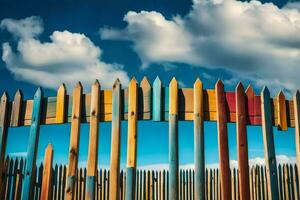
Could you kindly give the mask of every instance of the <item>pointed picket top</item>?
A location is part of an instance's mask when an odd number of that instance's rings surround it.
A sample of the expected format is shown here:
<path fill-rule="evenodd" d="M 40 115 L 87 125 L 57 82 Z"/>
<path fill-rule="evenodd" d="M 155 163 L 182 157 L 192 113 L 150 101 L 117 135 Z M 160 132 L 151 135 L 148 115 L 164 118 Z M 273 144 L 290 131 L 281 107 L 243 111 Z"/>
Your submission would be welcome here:
<path fill-rule="evenodd" d="M 43 94 L 42 88 L 40 87 L 39 86 L 35 93 L 34 98 L 41 97 Z"/>
<path fill-rule="evenodd" d="M 4 92 L 1 98 L 1 102 L 6 102 L 8 99 L 8 93 L 6 92 Z"/>
<path fill-rule="evenodd" d="M 245 92 L 247 95 L 248 96 L 254 96 L 255 95 L 254 92 L 253 87 L 250 85 L 249 85 L 246 90 Z"/>
<path fill-rule="evenodd" d="M 46 148 L 46 152 L 52 151 L 53 149 L 53 147 L 51 143 L 49 143 Z"/>
<path fill-rule="evenodd" d="M 149 82 L 147 77 L 145 76 L 144 76 L 140 84 L 141 87 L 144 88 L 151 88 L 151 86 Z"/>
<path fill-rule="evenodd" d="M 64 83 L 63 83 L 59 86 L 57 94 L 65 94 L 66 92 L 66 87 Z"/>
<path fill-rule="evenodd" d="M 74 88 L 75 89 L 79 88 L 82 89 L 82 85 L 80 81 L 78 82 L 77 82 Z"/>
<path fill-rule="evenodd" d="M 277 98 L 281 100 L 285 100 L 285 96 L 282 90 L 281 89 L 277 95 Z"/>
<path fill-rule="evenodd" d="M 169 104 L 169 113 L 172 114 L 178 114 L 178 83 L 175 77 L 173 77 L 169 85 L 169 99 L 170 103 Z"/>
<path fill-rule="evenodd" d="M 160 87 L 162 83 L 159 77 L 160 76 L 157 76 L 154 81 L 153 84 L 153 86 L 160 85 Z"/>
<path fill-rule="evenodd" d="M 14 98 L 15 99 L 13 100 L 22 99 L 23 95 L 22 91 L 18 89 L 15 94 Z"/>
<path fill-rule="evenodd" d="M 270 97 L 270 93 L 268 88 L 266 87 L 268 86 L 264 86 L 261 92 L 261 96 L 268 97 Z"/>
<path fill-rule="evenodd" d="M 218 79 L 215 85 L 215 88 L 218 89 L 223 89 L 224 91 L 224 86 L 223 82 L 219 79 Z"/>
<path fill-rule="evenodd" d="M 236 91 L 243 92 L 244 92 L 244 87 L 242 83 L 240 82 L 239 82 L 236 87 Z"/>
<path fill-rule="evenodd" d="M 121 85 L 121 83 L 119 79 L 120 78 L 117 78 L 114 83 L 113 86 L 113 88 L 115 88 L 119 85 Z"/>
<path fill-rule="evenodd" d="M 203 86 L 202 81 L 198 78 L 197 78 L 194 84 L 194 88 L 202 88 Z"/>
<path fill-rule="evenodd" d="M 97 78 L 92 85 L 92 87 L 96 87 L 100 89 L 100 84 Z"/>
<path fill-rule="evenodd" d="M 135 77 L 134 77 L 130 80 L 129 84 L 128 88 L 129 86 L 129 88 L 135 85 L 137 85 L 137 81 Z"/>

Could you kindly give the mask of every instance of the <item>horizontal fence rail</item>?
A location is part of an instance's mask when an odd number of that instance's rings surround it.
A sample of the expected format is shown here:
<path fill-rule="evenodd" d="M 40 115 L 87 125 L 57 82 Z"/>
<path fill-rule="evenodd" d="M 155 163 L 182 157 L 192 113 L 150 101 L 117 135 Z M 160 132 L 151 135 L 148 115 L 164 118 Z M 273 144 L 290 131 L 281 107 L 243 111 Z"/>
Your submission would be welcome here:
<path fill-rule="evenodd" d="M 184 199 L 190 200 L 219 199 L 225 200 L 272 199 L 299 199 L 300 129 L 300 94 L 298 90 L 291 100 L 286 99 L 282 91 L 272 98 L 267 87 L 264 87 L 260 94 L 255 94 L 251 85 L 245 90 L 240 82 L 234 91 L 225 91 L 225 87 L 222 81 L 218 80 L 214 89 L 205 89 L 200 79 L 196 79 L 193 88 L 180 88 L 175 76 L 168 86 L 164 86 L 158 76 L 151 85 L 145 76 L 140 83 L 133 77 L 129 83 L 128 88 L 123 88 L 120 80 L 117 79 L 111 89 L 102 89 L 101 84 L 97 80 L 92 84 L 90 93 L 84 93 L 82 85 L 79 81 L 72 90 L 72 94 L 68 94 L 64 83 L 60 86 L 55 97 L 44 97 L 42 88 L 38 88 L 33 99 L 24 100 L 20 89 L 16 93 L 12 101 L 5 91 L 1 98 L 0 109 L 0 199 L 108 199 L 113 200 L 124 199 L 128 200 L 143 199 L 169 199 L 173 200 Z M 151 120 L 155 122 L 168 121 L 169 125 L 169 168 L 165 171 L 141 170 L 137 169 L 138 125 L 139 120 Z M 45 166 L 36 167 L 39 138 L 39 126 L 45 124 L 62 124 L 71 123 L 68 165 L 56 167 L 52 170 L 52 161 L 55 150 L 50 144 L 45 154 Z M 273 131 L 274 125 L 281 131 L 286 131 L 290 127 L 295 128 L 296 157 L 298 167 L 286 164 L 277 166 Z M 178 120 L 192 121 L 194 125 L 194 155 L 194 170 L 182 170 L 179 166 Z M 8 132 L 8 127 L 30 126 L 26 163 L 22 160 L 13 161 L 5 158 Z M 265 167 L 259 166 L 249 167 L 247 132 L 247 125 L 258 125 L 262 127 L 265 162 Z M 217 121 L 219 169 L 206 169 L 204 141 L 205 136 L 204 121 Z M 98 161 L 98 139 L 101 132 L 101 122 L 111 121 L 111 144 L 110 169 L 97 171 Z M 88 157 L 86 169 L 78 169 L 81 123 L 90 123 Z M 238 169 L 230 169 L 229 145 L 228 130 L 227 125 L 230 121 L 236 123 Z M 121 120 L 127 120 L 128 124 L 127 137 L 127 161 L 126 170 L 120 171 Z"/>
<path fill-rule="evenodd" d="M 169 174 L 168 170 L 140 170 L 138 169 L 136 173 L 136 188 L 134 193 L 136 200 L 165 200 L 169 199 L 168 194 L 168 178 Z M 292 164 L 278 164 L 279 199 L 285 200 L 288 199 L 299 199 L 299 184 L 297 166 Z M 19 192 L 21 190 L 25 167 L 23 159 L 12 159 L 6 158 L 7 168 L 5 178 L 5 199 L 20 199 Z M 265 166 L 255 165 L 250 167 L 249 171 L 250 195 L 250 199 L 254 200 L 267 199 L 267 191 L 266 170 Z M 179 199 L 184 200 L 195 200 L 195 173 L 193 169 L 179 169 L 179 183 L 178 187 L 179 195 Z M 217 200 L 221 199 L 220 180 L 220 171 L 216 168 L 205 168 L 205 200 Z M 67 167 L 64 165 L 55 165 L 52 170 L 51 193 L 51 199 L 66 199 L 64 192 L 64 188 L 66 184 L 66 175 Z M 110 196 L 109 190 L 110 186 L 110 171 L 106 169 L 98 169 L 96 172 L 96 184 L 94 198 L 98 200 L 108 200 Z M 87 176 L 87 168 L 78 168 L 76 176 L 74 200 L 84 200 L 87 190 L 86 186 Z M 43 171 L 45 167 L 42 163 L 35 172 L 34 191 L 32 199 L 40 199 L 42 192 L 42 184 L 44 180 Z M 239 189 L 238 189 L 240 182 L 238 178 L 238 169 L 234 168 L 231 171 L 230 180 L 232 199 L 236 200 L 241 199 Z M 120 188 L 119 200 L 125 199 L 126 171 L 121 170 L 119 175 L 120 179 Z"/>

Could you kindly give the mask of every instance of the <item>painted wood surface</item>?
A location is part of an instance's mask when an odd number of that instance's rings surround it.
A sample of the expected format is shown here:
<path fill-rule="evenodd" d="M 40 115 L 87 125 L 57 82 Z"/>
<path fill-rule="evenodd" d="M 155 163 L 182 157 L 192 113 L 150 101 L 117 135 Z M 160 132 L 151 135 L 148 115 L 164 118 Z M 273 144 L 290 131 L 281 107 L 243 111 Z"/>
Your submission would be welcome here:
<path fill-rule="evenodd" d="M 44 165 L 42 181 L 41 194 L 40 200 L 48 200 L 52 199 L 52 172 L 53 154 L 53 148 L 51 144 L 49 144 L 46 149 L 45 152 L 44 161 Z"/>
<path fill-rule="evenodd" d="M 99 133 L 100 103 L 100 85 L 97 79 L 93 85 L 92 84 L 91 91 L 91 101 L 90 120 L 89 139 L 87 169 L 86 188 L 85 199 L 90 200 L 94 200 L 95 196 L 96 176 L 98 160 L 98 147 Z"/>
<path fill-rule="evenodd" d="M 112 125 L 111 136 L 111 146 L 110 167 L 110 200 L 118 200 L 120 196 L 120 175 L 119 177 L 120 169 L 120 156 L 121 134 L 121 84 L 119 80 L 116 80 L 113 86 L 112 101 Z"/>
<path fill-rule="evenodd" d="M 268 191 L 268 198 L 274 200 L 279 199 L 278 190 L 277 169 L 276 161 L 275 150 L 272 125 L 271 108 L 270 95 L 269 91 L 267 87 L 264 87 L 264 88 L 261 93 L 261 99 L 262 121 L 262 130 L 263 134 L 264 150 L 265 160 L 267 173 Z"/>
<path fill-rule="evenodd" d="M 298 177 L 300 177 L 300 93 L 298 89 L 297 91 L 293 97 L 295 120 L 295 139 L 296 153 L 296 157 L 298 173 Z M 299 186 L 298 191 L 300 191 L 300 187 Z"/>
<path fill-rule="evenodd" d="M 14 99 L 12 103 L 11 111 L 11 115 L 10 126 L 20 126 L 21 122 L 21 111 L 23 99 L 23 95 L 21 91 L 19 90 L 17 90 L 16 95 L 15 93 Z"/>
<path fill-rule="evenodd" d="M 240 181 L 239 188 L 240 198 L 243 200 L 250 200 L 249 175 L 248 153 L 247 131 L 246 124 L 246 104 L 245 100 L 246 95 L 245 94 L 243 84 L 239 83 L 236 88 L 236 118 L 237 122 L 236 123 L 237 145 L 237 149 L 238 167 L 239 171 L 238 176 Z"/>
<path fill-rule="evenodd" d="M 75 183 L 77 179 L 76 176 L 78 162 L 79 144 L 80 132 L 80 128 L 82 100 L 82 87 L 81 82 L 77 83 L 73 91 L 72 111 L 71 136 L 70 134 L 70 137 L 69 154 L 67 170 L 67 176 L 65 194 L 65 198 L 68 200 L 72 200 L 74 199 L 75 187 Z"/>
<path fill-rule="evenodd" d="M 179 199 L 178 194 L 178 187 L 179 181 L 178 183 L 179 163 L 178 142 L 178 84 L 177 79 L 173 78 L 170 83 L 169 88 L 169 100 L 170 98 L 169 107 L 169 195 L 170 199 L 174 200 L 178 200 Z"/>
<path fill-rule="evenodd" d="M 287 121 L 286 104 L 285 96 L 283 92 L 281 91 L 280 91 L 277 96 L 277 106 L 276 104 L 277 110 L 278 121 L 277 124 L 279 125 L 277 125 L 280 130 L 286 131 L 288 128 Z"/>
<path fill-rule="evenodd" d="M 230 185 L 231 179 L 230 173 L 229 158 L 228 138 L 227 127 L 227 122 L 226 107 L 225 96 L 224 87 L 223 83 L 219 80 L 218 80 L 215 87 L 216 89 L 216 98 L 217 116 L 218 138 L 218 143 L 219 163 L 220 169 L 221 187 L 221 191 L 222 199 L 225 200 L 230 200 L 231 198 L 231 183 Z"/>
<path fill-rule="evenodd" d="M 38 148 L 39 134 L 41 115 L 41 107 L 43 95 L 42 89 L 38 88 L 34 96 L 33 108 L 32 115 L 32 120 L 30 128 L 28 146 L 27 148 L 26 165 L 24 178 L 22 190 L 22 194 L 21 199 L 24 200 L 32 199 L 33 191 L 33 186 L 34 178 L 33 174 L 36 169 L 36 159 Z"/>
<path fill-rule="evenodd" d="M 9 102 L 8 95 L 6 92 L 2 95 L 0 105 L 1 105 L 0 110 L 0 197 L 3 197 L 4 189 L 5 189 L 4 186 L 3 178 L 5 175 L 5 154 L 7 142 L 8 128 L 8 106 Z"/>
<path fill-rule="evenodd" d="M 138 107 L 138 87 L 137 82 L 135 78 L 134 78 L 130 81 L 129 85 L 128 104 L 128 114 L 129 112 L 128 121 L 128 133 L 127 154 L 127 161 L 126 182 L 126 200 L 134 200 L 135 198 L 135 181 L 136 169 L 137 157 L 136 159 L 137 153 L 137 129 Z"/>
<path fill-rule="evenodd" d="M 195 173 L 195 200 L 204 200 L 205 198 L 205 164 L 204 143 L 204 119 L 203 98 L 203 87 L 202 82 L 198 78 L 194 84 L 194 151 Z"/>
<path fill-rule="evenodd" d="M 152 120 L 155 121 L 161 121 L 162 117 L 162 84 L 160 79 L 158 78 L 160 77 L 156 77 L 153 84 L 153 94 L 152 105 L 153 103 L 152 110 Z"/>
<path fill-rule="evenodd" d="M 66 88 L 64 84 L 61 84 L 57 92 L 56 107 L 56 123 L 64 123 L 66 119 L 66 97 L 67 93 Z"/>

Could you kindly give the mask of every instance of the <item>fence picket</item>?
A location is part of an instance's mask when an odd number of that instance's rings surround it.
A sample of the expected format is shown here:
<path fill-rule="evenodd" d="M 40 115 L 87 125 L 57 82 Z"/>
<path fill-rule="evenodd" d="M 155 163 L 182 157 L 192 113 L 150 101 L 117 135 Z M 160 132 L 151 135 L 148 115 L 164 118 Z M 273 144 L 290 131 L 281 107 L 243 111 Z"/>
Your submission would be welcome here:
<path fill-rule="evenodd" d="M 46 149 L 45 152 L 44 163 L 44 167 L 42 183 L 41 192 L 41 200 L 48 200 L 52 199 L 52 170 L 53 154 L 53 150 L 52 145 L 49 144 Z"/>

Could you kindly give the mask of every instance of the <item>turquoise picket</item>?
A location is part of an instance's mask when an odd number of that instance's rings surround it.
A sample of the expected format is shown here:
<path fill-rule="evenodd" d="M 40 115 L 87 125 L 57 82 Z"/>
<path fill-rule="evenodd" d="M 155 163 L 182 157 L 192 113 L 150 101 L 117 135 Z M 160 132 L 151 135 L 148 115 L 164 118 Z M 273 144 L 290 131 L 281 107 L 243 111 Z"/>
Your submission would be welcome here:
<path fill-rule="evenodd" d="M 152 99 L 153 97 L 152 104 L 153 102 L 152 111 L 152 117 L 153 121 L 161 121 L 162 112 L 161 108 L 162 109 L 161 103 L 162 99 L 162 84 L 160 79 L 158 78 L 160 77 L 156 77 L 156 78 L 153 83 L 153 94 Z"/>

